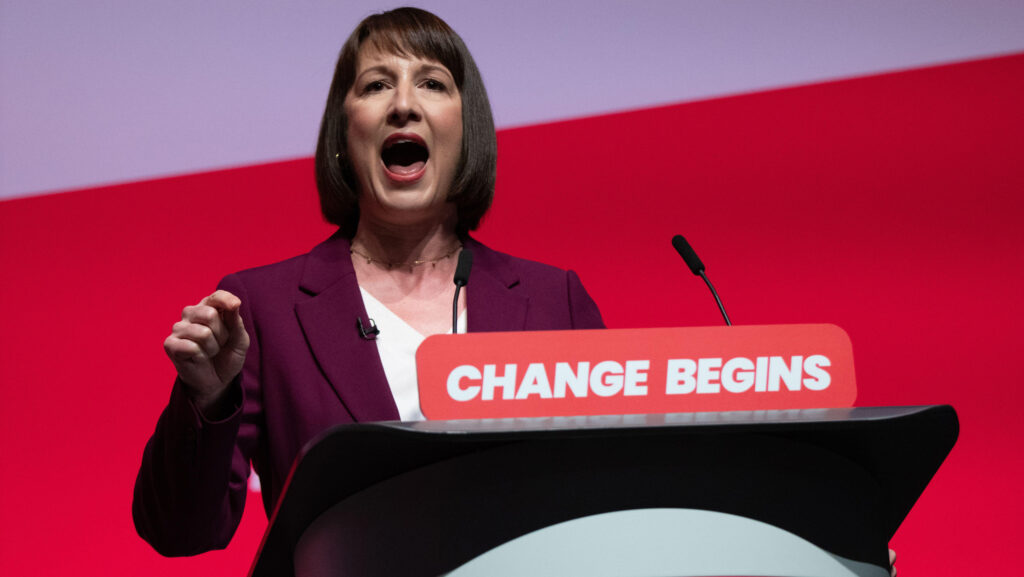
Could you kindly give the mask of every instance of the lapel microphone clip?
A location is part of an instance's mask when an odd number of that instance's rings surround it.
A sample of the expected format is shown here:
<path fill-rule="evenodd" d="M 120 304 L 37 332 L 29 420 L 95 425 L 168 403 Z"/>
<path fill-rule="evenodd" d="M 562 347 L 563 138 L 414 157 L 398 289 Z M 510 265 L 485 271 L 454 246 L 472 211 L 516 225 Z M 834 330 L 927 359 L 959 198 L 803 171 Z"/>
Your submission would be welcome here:
<path fill-rule="evenodd" d="M 357 317 L 357 325 L 361 338 L 365 340 L 375 340 L 380 331 L 372 318 L 368 318 L 369 327 L 364 327 L 361 317 Z"/>

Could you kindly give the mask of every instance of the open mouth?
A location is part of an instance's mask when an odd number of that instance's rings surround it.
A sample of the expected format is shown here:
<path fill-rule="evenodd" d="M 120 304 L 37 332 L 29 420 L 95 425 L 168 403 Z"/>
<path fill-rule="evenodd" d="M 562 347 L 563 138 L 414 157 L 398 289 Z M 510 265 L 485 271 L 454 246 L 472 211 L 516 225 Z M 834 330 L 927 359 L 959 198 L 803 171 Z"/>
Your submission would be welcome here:
<path fill-rule="evenodd" d="M 411 134 L 398 134 L 390 136 L 385 142 L 381 154 L 382 161 L 388 171 L 395 175 L 404 176 L 414 175 L 422 170 L 429 158 L 429 151 L 423 139 L 417 135 Z"/>

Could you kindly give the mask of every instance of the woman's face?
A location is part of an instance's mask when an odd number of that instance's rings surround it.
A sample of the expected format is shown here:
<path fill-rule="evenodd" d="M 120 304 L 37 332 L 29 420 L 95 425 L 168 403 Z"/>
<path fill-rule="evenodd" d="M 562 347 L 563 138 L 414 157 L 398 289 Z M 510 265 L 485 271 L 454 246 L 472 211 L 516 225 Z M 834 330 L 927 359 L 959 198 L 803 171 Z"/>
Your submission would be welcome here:
<path fill-rule="evenodd" d="M 345 99 L 344 105 L 347 118 L 347 155 L 357 180 L 361 219 L 371 218 L 389 224 L 410 224 L 436 218 L 445 219 L 454 217 L 456 207 L 447 200 L 461 155 L 463 131 L 461 97 L 450 72 L 438 62 L 417 57 L 383 53 L 369 45 L 362 49 L 357 60 L 356 78 Z"/>

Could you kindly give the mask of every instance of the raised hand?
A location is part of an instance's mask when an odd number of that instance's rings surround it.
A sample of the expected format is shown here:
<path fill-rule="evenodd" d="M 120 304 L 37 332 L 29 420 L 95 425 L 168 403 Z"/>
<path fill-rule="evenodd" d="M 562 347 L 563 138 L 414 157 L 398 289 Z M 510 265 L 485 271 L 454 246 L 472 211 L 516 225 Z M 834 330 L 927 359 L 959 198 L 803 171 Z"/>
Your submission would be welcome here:
<path fill-rule="evenodd" d="M 164 342 L 165 351 L 177 370 L 179 378 L 186 387 L 195 404 L 205 415 L 215 410 L 218 404 L 224 397 L 231 382 L 241 371 L 250 341 L 239 312 L 241 300 L 230 292 L 219 290 L 201 300 L 197 305 L 184 307 L 181 320 L 173 325 L 172 332 Z"/>

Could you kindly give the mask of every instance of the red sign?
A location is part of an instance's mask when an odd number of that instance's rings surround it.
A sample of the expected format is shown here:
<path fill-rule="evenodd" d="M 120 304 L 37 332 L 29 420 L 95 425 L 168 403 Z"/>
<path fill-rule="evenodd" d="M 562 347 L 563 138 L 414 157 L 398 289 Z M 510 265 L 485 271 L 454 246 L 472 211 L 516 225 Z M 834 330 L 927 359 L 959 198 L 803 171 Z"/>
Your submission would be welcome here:
<path fill-rule="evenodd" d="M 421 410 L 431 420 L 653 413 L 840 407 L 852 406 L 856 396 L 852 349 L 848 334 L 832 324 L 785 325 L 485 333 L 431 336 L 417 350 L 417 367 Z"/>

